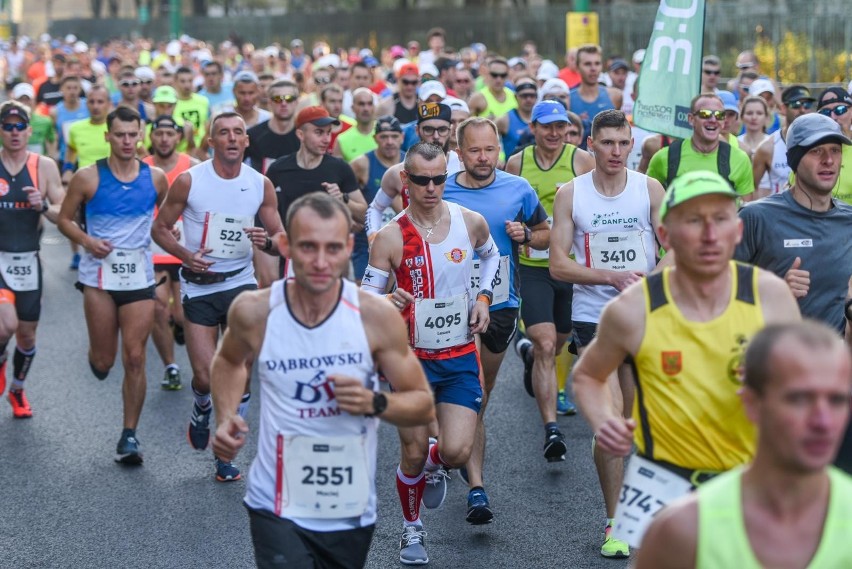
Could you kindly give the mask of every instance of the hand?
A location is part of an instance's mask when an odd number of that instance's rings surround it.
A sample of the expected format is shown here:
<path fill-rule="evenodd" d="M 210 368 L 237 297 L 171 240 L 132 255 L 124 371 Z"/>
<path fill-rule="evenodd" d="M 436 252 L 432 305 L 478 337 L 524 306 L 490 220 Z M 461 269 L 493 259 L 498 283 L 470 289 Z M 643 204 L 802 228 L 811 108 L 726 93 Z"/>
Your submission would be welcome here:
<path fill-rule="evenodd" d="M 363 415 L 372 414 L 374 410 L 373 403 L 374 392 L 364 386 L 364 382 L 351 376 L 335 375 L 331 375 L 327 378 L 332 382 L 336 401 L 340 409 L 352 415 Z"/>
<path fill-rule="evenodd" d="M 249 427 L 243 418 L 237 414 L 218 426 L 213 441 L 213 449 L 215 456 L 225 461 L 231 461 L 235 459 L 239 451 L 246 444 L 246 436 L 249 431 Z"/>
<path fill-rule="evenodd" d="M 487 302 L 478 300 L 471 311 L 469 321 L 471 334 L 478 334 L 486 331 L 490 322 L 490 308 Z"/>
<path fill-rule="evenodd" d="M 506 221 L 505 226 L 506 234 L 514 241 L 519 243 L 523 243 L 526 238 L 526 233 L 524 229 L 524 225 L 522 223 L 514 221 Z"/>
<path fill-rule="evenodd" d="M 402 311 L 410 304 L 414 302 L 414 298 L 411 294 L 404 290 L 398 288 L 392 293 L 386 296 L 394 305 L 398 310 Z"/>
<path fill-rule="evenodd" d="M 26 186 L 22 188 L 27 194 L 28 200 L 31 208 L 36 211 L 41 212 L 44 202 L 41 192 L 39 189 L 32 186 Z"/>
<path fill-rule="evenodd" d="M 212 249 L 200 249 L 193 254 L 186 265 L 192 272 L 201 273 L 205 272 L 215 263 L 204 260 L 203 256 L 212 252 Z"/>
<path fill-rule="evenodd" d="M 175 225 L 169 230 L 176 241 L 180 241 L 181 237 L 181 233 L 180 228 L 176 225 Z"/>
<path fill-rule="evenodd" d="M 637 271 L 628 271 L 624 272 L 618 271 L 613 271 L 611 282 L 610 284 L 620 292 L 624 290 L 634 283 L 639 281 L 645 276 L 644 273 Z"/>
<path fill-rule="evenodd" d="M 111 243 L 107 240 L 94 238 L 90 237 L 83 245 L 95 258 L 102 259 L 109 255 L 113 249 Z"/>
<path fill-rule="evenodd" d="M 800 257 L 796 257 L 793 263 L 784 276 L 784 278 L 795 298 L 803 298 L 808 294 L 810 283 L 809 271 L 800 269 L 802 262 Z"/>
<path fill-rule="evenodd" d="M 260 249 L 265 249 L 268 237 L 267 232 L 263 228 L 255 227 L 248 227 L 243 229 L 248 236 L 254 246 Z"/>
<path fill-rule="evenodd" d="M 338 184 L 332 183 L 323 182 L 321 185 L 326 192 L 331 196 L 338 199 L 342 199 L 342 193 L 340 189 Z"/>
<path fill-rule="evenodd" d="M 596 445 L 604 452 L 617 456 L 628 456 L 632 450 L 633 440 L 633 433 L 636 427 L 636 422 L 632 419 L 626 419 L 622 417 L 613 417 L 602 424 L 596 434 Z"/>

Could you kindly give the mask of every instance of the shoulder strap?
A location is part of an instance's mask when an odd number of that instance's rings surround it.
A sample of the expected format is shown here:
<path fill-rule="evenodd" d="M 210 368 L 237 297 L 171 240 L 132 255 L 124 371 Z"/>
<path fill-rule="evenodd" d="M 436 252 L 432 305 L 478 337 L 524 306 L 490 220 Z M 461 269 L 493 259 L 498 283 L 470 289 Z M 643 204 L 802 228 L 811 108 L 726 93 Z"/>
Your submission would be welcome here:
<path fill-rule="evenodd" d="M 679 169 L 681 158 L 683 140 L 679 139 L 672 142 L 669 147 L 668 160 L 668 168 L 666 182 L 666 189 L 676 177 Z"/>
<path fill-rule="evenodd" d="M 753 282 L 754 278 L 754 266 L 742 263 L 736 263 L 736 271 L 737 285 L 736 300 L 753 305 L 756 303 L 755 292 L 754 290 L 755 286 Z"/>
<path fill-rule="evenodd" d="M 33 186 L 40 189 L 38 182 L 38 171 L 39 159 L 40 155 L 32 152 L 28 152 L 26 164 L 27 169 Z"/>
<path fill-rule="evenodd" d="M 646 278 L 650 303 L 649 310 L 652 312 L 664 306 L 668 303 L 665 293 L 665 288 L 663 280 L 664 270 L 650 275 Z"/>
<path fill-rule="evenodd" d="M 733 182 L 730 180 L 731 168 L 730 160 L 731 156 L 731 145 L 721 140 L 719 146 L 717 153 L 717 171 L 723 178 L 729 181 L 733 188 Z"/>

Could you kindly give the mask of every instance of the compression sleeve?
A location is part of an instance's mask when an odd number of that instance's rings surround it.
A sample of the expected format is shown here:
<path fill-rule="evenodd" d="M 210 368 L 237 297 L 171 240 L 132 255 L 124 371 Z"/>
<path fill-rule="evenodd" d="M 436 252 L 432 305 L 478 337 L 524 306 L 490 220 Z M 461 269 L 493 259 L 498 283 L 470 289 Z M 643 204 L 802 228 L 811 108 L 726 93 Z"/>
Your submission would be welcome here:
<path fill-rule="evenodd" d="M 368 236 L 372 235 L 381 229 L 382 225 L 382 217 L 384 210 L 391 206 L 394 200 L 389 196 L 380 188 L 377 192 L 375 197 L 368 207 L 366 215 L 366 232 Z"/>
<path fill-rule="evenodd" d="M 386 290 L 389 279 L 389 273 L 378 269 L 368 264 L 361 282 L 361 290 L 373 294 L 382 296 L 385 295 Z"/>
<path fill-rule="evenodd" d="M 488 240 L 480 247 L 474 249 L 480 260 L 480 279 L 481 287 L 493 292 L 493 282 L 499 269 L 499 261 L 500 257 L 498 247 L 490 234 Z"/>

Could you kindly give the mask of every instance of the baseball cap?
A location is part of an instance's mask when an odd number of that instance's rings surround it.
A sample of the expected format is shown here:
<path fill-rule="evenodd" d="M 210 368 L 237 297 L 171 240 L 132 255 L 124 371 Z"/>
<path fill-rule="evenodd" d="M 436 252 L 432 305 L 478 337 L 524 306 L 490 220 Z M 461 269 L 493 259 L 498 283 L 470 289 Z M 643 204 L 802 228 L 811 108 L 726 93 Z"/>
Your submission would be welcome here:
<path fill-rule="evenodd" d="M 85 42 L 81 41 L 77 41 L 74 45 L 73 47 L 73 51 L 78 54 L 85 53 L 89 50 L 89 47 Z"/>
<path fill-rule="evenodd" d="M 544 82 L 544 83 L 539 90 L 539 96 L 543 97 L 547 95 L 558 94 L 570 95 L 570 90 L 567 84 L 563 80 L 556 78 L 551 78 Z"/>
<path fill-rule="evenodd" d="M 538 102 L 533 108 L 531 118 L 531 122 L 542 124 L 550 124 L 556 122 L 565 122 L 570 123 L 565 107 L 560 102 L 551 100 Z"/>
<path fill-rule="evenodd" d="M 152 97 L 152 103 L 178 104 L 177 94 L 175 89 L 170 86 L 160 86 L 155 91 Z"/>
<path fill-rule="evenodd" d="M 724 110 L 729 111 L 733 111 L 739 114 L 739 109 L 735 95 L 731 92 L 726 90 L 720 90 L 716 93 L 723 103 Z"/>
<path fill-rule="evenodd" d="M 378 67 L 379 65 L 379 61 L 373 56 L 371 55 L 363 58 L 363 63 L 367 65 L 369 67 Z"/>
<path fill-rule="evenodd" d="M 441 100 L 447 97 L 446 89 L 443 84 L 435 80 L 430 80 L 422 83 L 418 89 L 418 97 L 421 101 L 425 101 L 431 96 L 438 95 Z"/>
<path fill-rule="evenodd" d="M 451 111 L 461 111 L 470 114 L 470 110 L 468 104 L 464 100 L 454 97 L 448 96 L 441 102 L 446 105 L 450 107 Z"/>
<path fill-rule="evenodd" d="M 633 54 L 632 59 L 633 63 L 639 64 L 643 63 L 646 53 L 646 49 L 637 49 Z"/>
<path fill-rule="evenodd" d="M 515 92 L 520 93 L 523 91 L 527 91 L 532 90 L 533 92 L 537 92 L 538 88 L 537 84 L 533 81 L 529 79 L 522 80 L 517 84 L 515 86 Z"/>
<path fill-rule="evenodd" d="M 394 115 L 385 115 L 377 119 L 373 134 L 377 134 L 381 132 L 397 132 L 402 133 L 402 127 L 400 122 Z"/>
<path fill-rule="evenodd" d="M 441 103 L 422 103 L 417 106 L 418 116 L 417 122 L 419 124 L 427 120 L 442 120 L 451 123 L 452 111 L 449 105 Z"/>
<path fill-rule="evenodd" d="M 300 39 L 293 39 L 290 43 L 290 47 L 292 48 L 299 47 L 303 47 L 303 41 Z"/>
<path fill-rule="evenodd" d="M 852 141 L 844 135 L 839 124 L 829 117 L 816 113 L 812 113 L 799 116 L 792 122 L 788 128 L 786 139 L 788 164 L 793 172 L 795 172 L 803 156 L 812 148 L 819 145 L 831 142 L 850 145 Z"/>
<path fill-rule="evenodd" d="M 439 71 L 435 65 L 431 63 L 428 63 L 423 65 L 419 68 L 421 77 L 428 75 L 436 79 L 440 75 Z"/>
<path fill-rule="evenodd" d="M 413 63 L 409 62 L 400 66 L 397 72 L 397 77 L 401 77 L 405 75 L 414 75 L 419 77 L 419 70 L 417 65 Z"/>
<path fill-rule="evenodd" d="M 244 70 L 234 75 L 233 80 L 236 83 L 258 83 L 259 81 L 258 77 L 253 71 Z"/>
<path fill-rule="evenodd" d="M 553 61 L 549 60 L 544 60 L 541 64 L 537 73 L 536 80 L 543 81 L 558 77 L 559 72 L 559 68 Z"/>
<path fill-rule="evenodd" d="M 688 201 L 701 196 L 713 194 L 725 195 L 735 200 L 739 195 L 734 191 L 729 182 L 724 179 L 718 173 L 710 171 L 691 171 L 675 179 L 669 187 L 660 207 L 660 220 L 664 220 L 670 210 Z"/>
<path fill-rule="evenodd" d="M 840 102 L 848 104 L 852 104 L 852 96 L 841 87 L 829 87 L 820 94 L 817 105 L 818 109 L 828 104 Z"/>
<path fill-rule="evenodd" d="M 153 81 L 155 78 L 155 73 L 151 68 L 146 66 L 142 66 L 135 69 L 134 74 L 139 80 L 144 81 Z"/>
<path fill-rule="evenodd" d="M 12 99 L 18 99 L 24 96 L 34 99 L 35 95 L 34 89 L 32 85 L 28 83 L 19 83 L 12 89 L 11 96 Z"/>
<path fill-rule="evenodd" d="M 622 59 L 614 59 L 609 67 L 609 71 L 613 71 L 622 69 L 629 70 L 629 66 L 628 66 L 627 62 Z"/>
<path fill-rule="evenodd" d="M 398 45 L 393 45 L 389 51 L 390 55 L 394 58 L 398 58 L 405 57 L 407 51 L 402 46 Z"/>
<path fill-rule="evenodd" d="M 167 128 L 172 129 L 176 131 L 182 131 L 181 127 L 177 124 L 174 118 L 170 115 L 160 115 L 151 123 L 152 131 L 156 130 L 160 128 Z"/>
<path fill-rule="evenodd" d="M 332 124 L 337 125 L 341 124 L 339 120 L 330 116 L 327 110 L 321 106 L 311 106 L 305 108 L 297 114 L 295 127 L 299 128 L 305 124 L 310 123 L 316 126 L 326 126 Z"/>
<path fill-rule="evenodd" d="M 181 43 L 177 40 L 173 40 L 168 43 L 165 51 L 168 56 L 178 57 L 181 53 Z"/>
<path fill-rule="evenodd" d="M 29 123 L 29 118 L 27 112 L 23 109 L 18 106 L 10 105 L 0 113 L 0 121 L 2 121 L 9 117 L 18 117 L 23 121 Z"/>
<path fill-rule="evenodd" d="M 792 85 L 783 90 L 781 98 L 783 104 L 786 105 L 798 101 L 808 100 L 812 101 L 816 101 L 808 88 L 802 85 Z"/>
<path fill-rule="evenodd" d="M 749 87 L 748 92 L 750 96 L 757 96 L 763 93 L 771 93 L 773 96 L 775 93 L 775 88 L 771 81 L 767 79 L 758 79 L 753 81 Z"/>
<path fill-rule="evenodd" d="M 526 68 L 527 66 L 526 62 L 523 58 L 519 57 L 513 57 L 509 59 L 507 63 L 510 68 L 517 66 L 515 65 L 520 65 Z"/>

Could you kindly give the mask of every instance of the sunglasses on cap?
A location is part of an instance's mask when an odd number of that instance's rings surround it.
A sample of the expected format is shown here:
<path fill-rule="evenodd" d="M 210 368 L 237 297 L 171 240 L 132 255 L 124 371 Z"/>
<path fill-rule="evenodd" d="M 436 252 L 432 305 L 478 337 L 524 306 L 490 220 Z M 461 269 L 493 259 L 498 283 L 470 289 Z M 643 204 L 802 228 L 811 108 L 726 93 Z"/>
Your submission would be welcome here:
<path fill-rule="evenodd" d="M 717 69 L 715 70 L 707 69 L 703 69 L 703 73 L 714 76 L 718 76 L 721 74 L 721 70 Z"/>
<path fill-rule="evenodd" d="M 504 79 L 508 77 L 508 73 L 500 73 L 490 72 L 488 73 L 492 76 L 491 77 L 496 79 L 499 78 Z"/>
<path fill-rule="evenodd" d="M 119 83 L 120 87 L 135 87 L 140 85 L 140 82 L 137 80 L 125 80 L 127 81 L 122 81 Z"/>
<path fill-rule="evenodd" d="M 819 114 L 829 117 L 833 115 L 838 117 L 846 114 L 849 109 L 849 105 L 842 104 L 832 109 L 826 108 L 819 110 Z"/>
<path fill-rule="evenodd" d="M 429 185 L 429 183 L 433 183 L 437 186 L 445 183 L 449 175 L 446 173 L 431 177 L 429 176 L 416 175 L 406 171 L 406 173 L 410 182 L 418 186 L 425 187 Z"/>
<path fill-rule="evenodd" d="M 796 110 L 802 108 L 808 110 L 812 109 L 814 105 L 814 101 L 808 100 L 797 100 L 799 101 L 794 101 L 788 104 L 787 106 L 792 109 Z"/>
<path fill-rule="evenodd" d="M 430 126 L 421 126 L 420 129 L 422 133 L 426 136 L 431 136 L 437 133 L 442 136 L 448 134 L 451 128 L 447 126 L 436 127 Z"/>
<path fill-rule="evenodd" d="M 15 123 L 2 123 L 2 129 L 6 132 L 11 132 L 14 130 L 20 131 L 24 131 L 28 127 L 28 123 L 24 122 L 17 122 Z"/>
<path fill-rule="evenodd" d="M 703 120 L 707 120 L 713 117 L 722 122 L 726 117 L 726 112 L 722 110 L 698 109 L 693 114 L 699 118 Z"/>
<path fill-rule="evenodd" d="M 270 97 L 271 101 L 277 104 L 284 102 L 288 103 L 292 103 L 298 100 L 298 96 L 294 95 L 274 95 Z"/>

